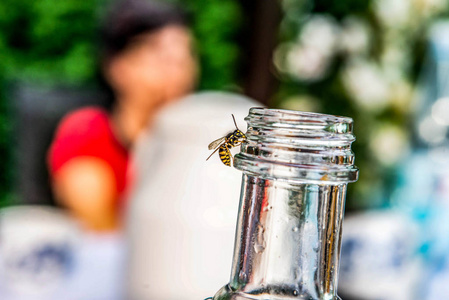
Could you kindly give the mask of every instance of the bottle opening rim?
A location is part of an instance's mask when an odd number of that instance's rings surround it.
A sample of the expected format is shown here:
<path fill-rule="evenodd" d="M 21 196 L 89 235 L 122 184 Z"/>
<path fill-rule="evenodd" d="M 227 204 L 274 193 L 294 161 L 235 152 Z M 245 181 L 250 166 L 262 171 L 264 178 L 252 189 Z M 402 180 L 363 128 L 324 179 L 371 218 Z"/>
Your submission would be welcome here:
<path fill-rule="evenodd" d="M 252 107 L 249 112 L 249 116 L 253 115 L 254 116 L 274 117 L 282 119 L 290 119 L 300 121 L 316 121 L 338 123 L 352 123 L 353 119 L 349 117 L 326 114 L 311 112 L 296 111 L 292 110 L 282 109 L 276 109 L 261 107 Z"/>
<path fill-rule="evenodd" d="M 265 177 L 292 180 L 299 180 L 339 182 L 352 182 L 357 180 L 358 169 L 354 165 L 354 155 L 351 149 L 351 144 L 355 139 L 353 132 L 353 122 L 352 118 L 322 114 L 289 110 L 255 107 L 250 109 L 249 114 L 245 119 L 248 124 L 245 140 L 242 144 L 240 153 L 236 155 L 234 165 L 237 169 Z"/>

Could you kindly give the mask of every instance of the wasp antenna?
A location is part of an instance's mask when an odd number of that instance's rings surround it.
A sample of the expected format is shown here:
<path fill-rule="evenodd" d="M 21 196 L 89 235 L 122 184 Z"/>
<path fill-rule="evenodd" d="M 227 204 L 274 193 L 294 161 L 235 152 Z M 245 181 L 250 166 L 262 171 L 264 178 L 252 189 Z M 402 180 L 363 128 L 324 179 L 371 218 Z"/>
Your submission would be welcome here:
<path fill-rule="evenodd" d="M 235 118 L 233 114 L 231 114 L 232 117 L 235 125 L 238 130 L 239 130 L 238 126 L 237 126 Z"/>

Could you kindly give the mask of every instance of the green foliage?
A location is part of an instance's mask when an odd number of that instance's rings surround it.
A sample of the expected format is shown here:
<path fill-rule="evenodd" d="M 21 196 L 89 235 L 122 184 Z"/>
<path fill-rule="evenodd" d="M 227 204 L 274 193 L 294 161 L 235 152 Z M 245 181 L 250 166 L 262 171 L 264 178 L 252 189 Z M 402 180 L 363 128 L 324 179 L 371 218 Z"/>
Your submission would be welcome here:
<path fill-rule="evenodd" d="M 191 0 L 183 2 L 193 14 L 193 31 L 198 43 L 198 52 L 201 68 L 200 89 L 219 89 L 228 88 L 236 84 L 236 72 L 239 53 L 239 49 L 236 43 L 236 33 L 238 32 L 241 21 L 241 12 L 237 1 L 233 0 L 212 1 L 208 0 Z"/>
<path fill-rule="evenodd" d="M 10 162 L 11 152 L 11 124 L 10 119 L 9 106 L 4 95 L 4 93 L 0 92 L 0 158 L 2 159 L 2 163 L 0 165 L 0 208 L 8 204 L 9 204 L 10 187 L 12 180 L 12 170 Z M 0 85 L 2 81 L 3 82 L 0 77 Z M 1 88 L 0 91 L 4 91 Z"/>
<path fill-rule="evenodd" d="M 315 0 L 313 4 L 313 11 L 316 13 L 326 13 L 330 14 L 334 16 L 338 19 L 340 19 L 348 15 L 349 13 L 354 14 L 366 14 L 371 4 L 371 1 L 363 0 L 347 0 L 343 1 L 323 0 Z"/>
<path fill-rule="evenodd" d="M 96 22 L 97 1 L 78 1 L 74 0 L 58 1 L 50 0 L 32 1 L 24 0 L 10 1 L 6 0 L 0 3 L 0 52 L 2 56 L 0 67 L 8 79 L 30 80 L 51 83 L 81 84 L 93 79 L 94 71 L 94 42 Z"/>
<path fill-rule="evenodd" d="M 106 0 L 89 1 L 67 0 L 62 1 L 52 0 L 31 1 L 27 0 L 5 0 L 0 3 L 0 70 L 9 78 L 38 81 L 46 83 L 85 84 L 94 81 L 96 59 L 95 55 L 96 45 L 95 40 L 99 9 L 104 7 Z M 191 11 L 193 19 L 193 30 L 198 42 L 197 49 L 202 68 L 200 88 L 225 88 L 235 84 L 235 69 L 239 52 L 235 39 L 240 24 L 241 14 L 238 2 L 234 0 L 213 1 L 201 0 L 188 0 L 181 3 Z"/>

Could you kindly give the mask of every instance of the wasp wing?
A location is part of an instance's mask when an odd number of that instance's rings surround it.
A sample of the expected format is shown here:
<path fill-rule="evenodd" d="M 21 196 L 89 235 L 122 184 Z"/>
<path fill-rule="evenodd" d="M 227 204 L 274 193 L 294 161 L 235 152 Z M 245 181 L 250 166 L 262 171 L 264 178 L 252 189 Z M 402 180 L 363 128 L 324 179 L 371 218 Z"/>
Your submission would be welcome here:
<path fill-rule="evenodd" d="M 216 153 L 220 148 L 220 146 L 219 148 L 220 144 L 217 148 L 216 146 L 216 148 L 210 155 L 206 160 L 206 161 L 209 160 L 210 157 L 212 157 L 212 155 Z"/>
<path fill-rule="evenodd" d="M 221 144 L 226 138 L 227 137 L 222 137 L 220 138 L 216 140 L 215 140 L 208 145 L 208 149 L 211 150 L 215 148 Z"/>

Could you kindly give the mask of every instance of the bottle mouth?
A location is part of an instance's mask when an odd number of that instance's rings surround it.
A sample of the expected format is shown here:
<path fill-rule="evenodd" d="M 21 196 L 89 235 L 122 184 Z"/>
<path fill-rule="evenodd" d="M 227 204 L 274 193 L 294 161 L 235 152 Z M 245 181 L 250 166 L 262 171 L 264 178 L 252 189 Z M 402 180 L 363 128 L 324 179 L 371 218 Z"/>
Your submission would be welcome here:
<path fill-rule="evenodd" d="M 354 163 L 354 155 L 350 147 L 355 138 L 353 131 L 353 122 L 352 118 L 322 114 L 287 110 L 260 108 L 250 108 L 249 115 L 244 119 L 248 122 L 247 138 L 241 147 L 241 152 L 235 156 L 234 166 L 242 171 L 266 178 L 277 179 L 283 179 L 292 181 L 333 182 L 340 183 L 357 181 L 358 170 Z"/>

